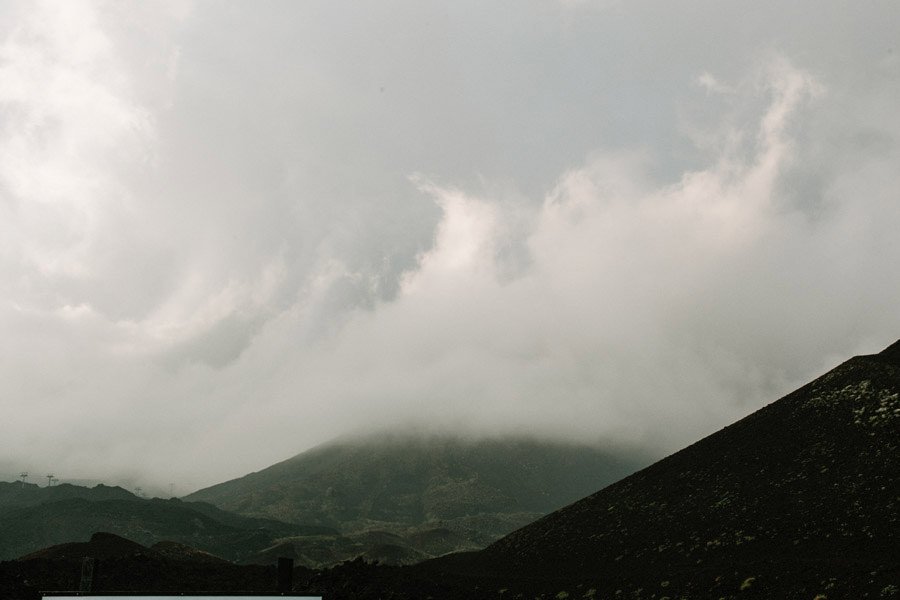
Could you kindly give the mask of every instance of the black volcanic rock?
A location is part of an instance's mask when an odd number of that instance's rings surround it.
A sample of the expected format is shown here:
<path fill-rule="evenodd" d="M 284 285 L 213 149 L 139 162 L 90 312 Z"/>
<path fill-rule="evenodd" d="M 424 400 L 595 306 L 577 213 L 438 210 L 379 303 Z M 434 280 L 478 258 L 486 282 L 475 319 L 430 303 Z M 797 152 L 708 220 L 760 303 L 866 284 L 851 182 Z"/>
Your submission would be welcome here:
<path fill-rule="evenodd" d="M 187 545 L 174 542 L 160 542 L 149 548 L 135 542 L 110 533 L 97 532 L 86 542 L 73 542 L 49 547 L 16 560 L 0 563 L 0 597 L 4 600 L 40 600 L 42 591 L 62 591 L 78 589 L 83 558 L 88 557 L 96 559 L 94 571 L 93 592 L 184 592 L 213 590 L 219 592 L 275 592 L 277 583 L 276 570 L 273 566 L 237 565 Z M 310 579 L 311 571 L 298 566 L 294 571 L 294 580 L 300 584 Z"/>
<path fill-rule="evenodd" d="M 421 566 L 430 579 L 459 580 L 470 578 L 498 588 L 558 589 L 571 595 L 576 584 L 610 598 L 617 590 L 628 597 L 729 597 L 738 593 L 772 597 L 792 590 L 809 599 L 820 593 L 829 598 L 861 597 L 863 588 L 874 597 L 895 595 L 900 577 L 900 360 L 900 345 L 894 344 L 880 354 L 856 357 L 769 406 L 631 476 L 511 534 L 479 553 L 445 558 Z"/>
<path fill-rule="evenodd" d="M 900 365 L 900 340 L 891 345 L 880 353 L 876 355 L 871 355 L 877 360 L 881 360 L 896 365 Z"/>

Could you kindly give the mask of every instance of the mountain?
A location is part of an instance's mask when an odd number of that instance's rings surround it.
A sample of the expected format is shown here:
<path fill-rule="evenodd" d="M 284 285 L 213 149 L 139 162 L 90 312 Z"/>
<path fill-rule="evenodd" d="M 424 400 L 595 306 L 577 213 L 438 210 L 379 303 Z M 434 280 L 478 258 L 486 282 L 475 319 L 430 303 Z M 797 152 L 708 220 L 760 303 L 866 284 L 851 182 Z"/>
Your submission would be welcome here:
<path fill-rule="evenodd" d="M 122 488 L 117 486 L 106 486 L 102 484 L 91 487 L 86 487 L 65 483 L 48 487 L 19 481 L 17 482 L 0 482 L 0 510 L 12 507 L 32 506 L 53 501 L 80 498 L 91 501 L 106 500 L 135 500 L 139 497 Z"/>
<path fill-rule="evenodd" d="M 126 557 L 141 557 L 157 561 L 174 560 L 185 562 L 194 562 L 223 565 L 231 564 L 226 560 L 181 543 L 169 541 L 158 542 L 149 548 L 125 538 L 106 532 L 98 532 L 93 534 L 88 542 L 70 542 L 51 546 L 21 557 L 18 561 L 49 560 L 62 561 L 73 560 L 78 561 L 86 557 L 103 560 Z"/>
<path fill-rule="evenodd" d="M 3 485 L 19 489 L 23 495 L 18 498 L 12 493 L 1 496 L 0 513 L 0 559 L 14 558 L 47 546 L 86 538 L 98 531 L 108 531 L 148 545 L 163 541 L 184 543 L 229 560 L 241 560 L 259 553 L 284 537 L 303 535 L 335 535 L 336 531 L 326 527 L 282 523 L 272 519 L 257 519 L 229 513 L 208 504 L 176 500 L 141 499 L 120 488 L 67 486 L 33 489 L 16 483 Z"/>
<path fill-rule="evenodd" d="M 424 563 L 416 572 L 420 587 L 432 581 L 468 581 L 496 592 L 505 588 L 509 598 L 540 591 L 562 598 L 572 596 L 630 598 L 691 597 L 900 598 L 900 341 L 879 354 L 856 357 L 765 408 L 655 464 L 512 533 L 482 551 Z"/>
<path fill-rule="evenodd" d="M 406 436 L 396 435 L 340 440 L 320 446 L 258 472 L 195 492 L 185 499 L 207 502 L 244 515 L 333 527 L 342 533 L 338 536 L 300 536 L 282 539 L 278 551 L 295 557 L 301 565 L 321 566 L 360 556 L 403 565 L 458 550 L 482 548 L 507 533 L 628 474 L 646 463 L 640 459 L 581 445 L 548 442 L 527 438 L 471 440 L 448 436 Z"/>

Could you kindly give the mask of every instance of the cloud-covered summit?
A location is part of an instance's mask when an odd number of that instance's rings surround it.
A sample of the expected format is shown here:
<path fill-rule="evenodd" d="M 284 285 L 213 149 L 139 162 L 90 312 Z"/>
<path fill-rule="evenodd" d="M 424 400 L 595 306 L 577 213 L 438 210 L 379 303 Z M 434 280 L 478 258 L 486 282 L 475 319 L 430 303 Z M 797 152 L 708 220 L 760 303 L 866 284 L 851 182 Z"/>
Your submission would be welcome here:
<path fill-rule="evenodd" d="M 460 430 L 477 434 L 522 431 L 667 451 L 745 414 L 850 354 L 876 350 L 898 337 L 896 260 L 900 64 L 891 45 L 899 12 L 891 7 L 825 11 L 762 4 L 738 20 L 722 2 L 686 11 L 662 4 L 528 2 L 511 12 L 491 5 L 369 7 L 271 2 L 253 8 L 225 3 L 114 4 L 86 2 L 6 3 L 0 22 L 0 375 L 0 453 L 8 471 L 50 469 L 65 477 L 128 477 L 192 487 L 251 471 L 351 429 L 392 426 Z"/>

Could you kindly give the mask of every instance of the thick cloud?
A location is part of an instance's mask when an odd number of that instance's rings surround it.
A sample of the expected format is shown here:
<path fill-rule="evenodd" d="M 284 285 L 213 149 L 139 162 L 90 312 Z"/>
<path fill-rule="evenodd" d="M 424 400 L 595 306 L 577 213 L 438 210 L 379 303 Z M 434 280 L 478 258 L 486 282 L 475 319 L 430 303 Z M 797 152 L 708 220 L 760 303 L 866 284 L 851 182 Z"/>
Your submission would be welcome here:
<path fill-rule="evenodd" d="M 763 4 L 737 19 L 731 6 L 534 1 L 509 14 L 496 6 L 397 4 L 392 10 L 327 3 L 199 4 L 14 3 L 3 6 L 0 53 L 0 374 L 0 469 L 54 470 L 61 478 L 92 477 L 189 488 L 256 469 L 348 430 L 377 427 L 438 428 L 481 434 L 524 431 L 665 452 L 739 418 L 853 353 L 875 351 L 899 336 L 897 261 L 900 63 L 892 43 L 900 11 L 890 6 L 782 8 Z"/>

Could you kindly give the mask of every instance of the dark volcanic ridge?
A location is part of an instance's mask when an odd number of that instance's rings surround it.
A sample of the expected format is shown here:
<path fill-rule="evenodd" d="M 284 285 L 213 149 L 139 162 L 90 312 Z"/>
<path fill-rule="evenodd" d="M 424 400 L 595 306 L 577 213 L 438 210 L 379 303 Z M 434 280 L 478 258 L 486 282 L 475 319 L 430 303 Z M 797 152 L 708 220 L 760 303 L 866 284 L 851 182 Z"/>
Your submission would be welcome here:
<path fill-rule="evenodd" d="M 38 560 L 80 560 L 85 557 L 92 557 L 98 559 L 104 559 L 137 556 L 161 559 L 163 556 L 140 544 L 113 534 L 102 532 L 98 532 L 93 534 L 88 542 L 71 542 L 55 545 L 29 554 L 17 560 L 23 561 Z"/>
<path fill-rule="evenodd" d="M 20 561 L 45 560 L 77 561 L 87 557 L 103 560 L 114 558 L 130 558 L 141 557 L 151 560 L 169 560 L 222 565 L 231 563 L 226 560 L 182 543 L 170 541 L 162 541 L 147 547 L 117 535 L 105 532 L 98 532 L 93 534 L 88 542 L 71 542 L 52 546 L 29 554 L 18 559 Z"/>
<path fill-rule="evenodd" d="M 109 533 L 96 533 L 86 542 L 78 542 L 56 545 L 14 561 L 0 562 L 0 597 L 4 600 L 40 600 L 43 591 L 67 591 L 78 590 L 81 582 L 82 562 L 85 556 L 94 557 L 93 590 L 111 592 L 197 592 L 213 590 L 220 592 L 268 592 L 276 595 L 277 575 L 275 566 L 249 565 L 235 565 L 183 544 L 163 542 L 148 547 Z M 294 570 L 295 581 L 307 581 L 311 572 L 299 567 Z"/>
<path fill-rule="evenodd" d="M 854 357 L 814 381 L 732 425 L 580 501 L 516 531 L 481 552 L 450 557 L 422 565 L 429 577 L 448 581 L 485 578 L 485 584 L 511 589 L 557 587 L 571 595 L 573 590 L 565 582 L 578 583 L 598 594 L 627 593 L 634 597 L 725 597 L 756 588 L 761 596 L 793 590 L 824 597 L 893 597 L 900 579 L 900 346 L 897 342 L 880 354 Z"/>

